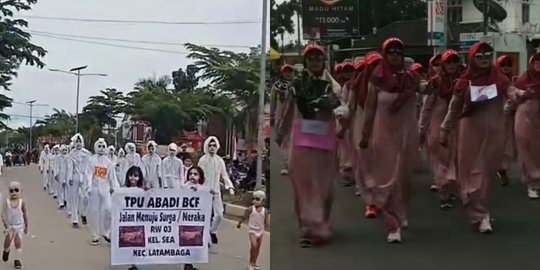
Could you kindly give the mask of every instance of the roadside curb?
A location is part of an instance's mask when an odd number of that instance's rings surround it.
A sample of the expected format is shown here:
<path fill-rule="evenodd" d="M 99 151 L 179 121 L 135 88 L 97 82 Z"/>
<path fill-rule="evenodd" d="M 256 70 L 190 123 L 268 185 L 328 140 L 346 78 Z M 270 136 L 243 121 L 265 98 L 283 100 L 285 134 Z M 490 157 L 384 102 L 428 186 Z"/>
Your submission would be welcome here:
<path fill-rule="evenodd" d="M 245 207 L 229 203 L 224 203 L 224 211 L 225 215 L 228 215 L 237 218 L 242 218 L 244 214 L 247 207 Z M 268 221 L 270 227 L 270 216 L 269 214 Z"/>

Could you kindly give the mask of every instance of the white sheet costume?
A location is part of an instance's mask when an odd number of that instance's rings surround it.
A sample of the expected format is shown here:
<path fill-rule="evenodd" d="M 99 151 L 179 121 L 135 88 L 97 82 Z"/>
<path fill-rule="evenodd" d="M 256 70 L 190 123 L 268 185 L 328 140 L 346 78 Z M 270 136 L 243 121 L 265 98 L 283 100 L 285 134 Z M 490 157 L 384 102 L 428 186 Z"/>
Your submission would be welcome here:
<path fill-rule="evenodd" d="M 141 158 L 140 156 L 136 151 L 136 147 L 134 143 L 126 143 L 125 147 L 126 155 L 125 157 L 127 162 L 126 163 L 124 169 L 125 169 L 122 173 L 122 175 L 125 175 L 129 169 L 133 166 L 136 166 L 142 169 L 143 171 Z"/>
<path fill-rule="evenodd" d="M 84 148 L 84 140 L 81 134 L 77 134 L 72 137 L 74 148 L 71 152 L 70 156 L 73 162 L 73 177 L 68 183 L 68 212 L 71 216 L 71 221 L 74 227 L 78 227 L 79 219 L 80 215 L 83 219 L 83 225 L 86 221 L 86 217 L 88 216 L 89 192 L 90 191 L 85 188 L 90 186 L 91 170 L 90 163 L 91 153 Z"/>
<path fill-rule="evenodd" d="M 127 167 L 126 169 L 127 163 L 127 159 L 126 159 L 124 150 L 121 147 L 118 152 L 118 156 L 117 161 L 115 165 L 116 166 L 115 170 L 117 175 L 117 179 L 121 188 L 125 186 L 126 173 L 128 169 Z"/>
<path fill-rule="evenodd" d="M 172 143 L 168 146 L 169 150 L 169 154 L 162 162 L 164 186 L 171 188 L 180 188 L 184 183 L 184 167 L 182 161 L 176 157 L 178 146 L 174 143 Z"/>
<path fill-rule="evenodd" d="M 66 192 L 66 188 L 69 182 L 73 177 L 73 160 L 68 154 L 69 148 L 65 145 L 60 146 L 60 154 L 56 158 L 54 173 L 55 173 L 55 178 L 57 181 L 56 190 L 57 196 L 58 206 L 60 209 L 64 208 L 65 204 L 67 200 Z"/>
<path fill-rule="evenodd" d="M 52 154 L 50 160 L 49 170 L 49 174 L 50 174 L 48 179 L 49 181 L 49 194 L 53 196 L 54 199 L 57 199 L 58 195 L 57 190 L 58 192 L 58 185 L 59 185 L 57 177 L 56 178 L 58 168 L 56 167 L 56 163 L 60 153 L 60 146 L 58 145 L 54 145 L 52 149 Z"/>
<path fill-rule="evenodd" d="M 148 154 L 144 155 L 142 159 L 142 163 L 143 167 L 141 168 L 143 173 L 145 183 L 145 187 L 150 188 L 167 188 L 166 183 L 163 183 L 162 178 L 162 161 L 160 157 L 155 152 L 157 145 L 154 141 L 150 141 L 147 146 L 148 148 Z"/>
<path fill-rule="evenodd" d="M 209 136 L 204 143 L 204 155 L 199 159 L 198 166 L 202 168 L 204 172 L 206 180 L 204 185 L 214 191 L 213 200 L 213 209 L 214 217 L 211 223 L 210 232 L 215 238 L 215 234 L 223 220 L 223 215 L 224 211 L 220 188 L 220 182 L 222 178 L 226 190 L 229 190 L 230 194 L 234 196 L 234 187 L 226 170 L 225 162 L 217 153 L 220 146 L 218 139 L 213 136 Z"/>
<path fill-rule="evenodd" d="M 99 238 L 103 237 L 108 241 L 110 241 L 111 222 L 111 195 L 114 190 L 119 188 L 115 171 L 115 166 L 110 159 L 106 156 L 107 152 L 107 144 L 103 138 L 99 138 L 94 145 L 95 154 L 91 160 L 92 176 L 90 190 L 90 214 L 89 216 L 90 228 L 92 235 L 92 244 L 95 245 L 99 242 Z"/>
<path fill-rule="evenodd" d="M 111 146 L 108 147 L 108 152 L 107 156 L 110 158 L 114 165 L 115 164 L 117 163 L 117 158 L 118 158 L 115 152 L 116 152 L 116 151 L 115 147 L 111 145 Z"/>
<path fill-rule="evenodd" d="M 39 169 L 42 175 L 43 183 L 43 188 L 45 191 L 49 191 L 49 173 L 51 161 L 52 153 L 51 155 L 49 145 L 44 145 L 44 149 L 41 153 L 39 161 Z"/>

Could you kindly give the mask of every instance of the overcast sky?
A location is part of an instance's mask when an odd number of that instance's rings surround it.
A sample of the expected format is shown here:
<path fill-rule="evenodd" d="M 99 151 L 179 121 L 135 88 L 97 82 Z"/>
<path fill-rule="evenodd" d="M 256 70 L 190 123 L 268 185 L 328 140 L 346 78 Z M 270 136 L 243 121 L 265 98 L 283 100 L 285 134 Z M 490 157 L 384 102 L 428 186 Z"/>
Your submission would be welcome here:
<path fill-rule="evenodd" d="M 259 23 L 230 25 L 177 25 L 108 23 L 61 21 L 27 18 L 30 30 L 61 34 L 147 41 L 220 45 L 256 46 L 260 44 L 261 34 L 262 1 L 252 0 L 97 0 L 87 1 L 56 0 L 39 0 L 33 11 L 21 15 L 69 18 L 94 19 L 171 21 L 181 22 L 190 21 L 255 21 Z M 178 54 L 128 49 L 63 40 L 33 35 L 32 42 L 45 48 L 49 52 L 43 60 L 47 65 L 44 69 L 28 66 L 21 66 L 18 78 L 14 79 L 12 91 L 7 94 L 17 102 L 23 102 L 36 99 L 38 104 L 48 104 L 48 107 L 34 107 L 34 115 L 41 117 L 51 113 L 53 108 L 63 109 L 75 114 L 76 100 L 76 76 L 48 71 L 48 68 L 68 70 L 76 66 L 89 65 L 84 72 L 93 73 L 107 73 L 108 77 L 82 77 L 79 110 L 85 105 L 88 97 L 96 94 L 101 90 L 109 87 L 118 89 L 125 93 L 130 91 L 137 79 L 171 74 L 174 69 L 183 68 L 191 62 L 182 54 Z M 84 39 L 90 41 L 185 52 L 184 47 Z M 6 110 L 7 114 L 29 115 L 29 107 L 24 105 L 14 104 L 13 108 Z M 30 119 L 15 115 L 9 123 L 10 127 L 28 126 Z M 231 50 L 248 50 L 239 48 L 225 48 Z M 68 37 L 80 40 L 81 38 Z"/>

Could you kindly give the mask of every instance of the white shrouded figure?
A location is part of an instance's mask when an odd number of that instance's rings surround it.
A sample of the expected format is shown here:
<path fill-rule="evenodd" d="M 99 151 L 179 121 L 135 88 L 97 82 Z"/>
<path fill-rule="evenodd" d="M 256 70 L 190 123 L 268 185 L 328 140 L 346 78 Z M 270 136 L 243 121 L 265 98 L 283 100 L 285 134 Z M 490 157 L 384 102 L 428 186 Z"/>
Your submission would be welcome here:
<path fill-rule="evenodd" d="M 96 246 L 99 242 L 99 238 L 102 237 L 108 242 L 110 242 L 111 214 L 111 195 L 114 190 L 119 187 L 116 177 L 115 166 L 110 159 L 106 156 L 107 152 L 107 143 L 103 138 L 99 138 L 94 145 L 95 155 L 91 158 L 92 177 L 90 191 L 90 227 L 92 235 L 92 244 Z"/>
<path fill-rule="evenodd" d="M 162 161 L 160 157 L 155 152 L 157 148 L 157 144 L 153 141 L 149 141 L 147 145 L 148 150 L 148 154 L 144 155 L 142 158 L 142 162 L 143 168 L 141 168 L 143 173 L 145 183 L 145 187 L 150 188 L 163 188 L 161 187 L 167 188 L 166 184 L 162 180 Z"/>
<path fill-rule="evenodd" d="M 56 158 L 54 173 L 55 173 L 55 178 L 57 181 L 56 190 L 57 196 L 58 205 L 59 209 L 63 209 L 65 207 L 65 203 L 67 199 L 66 196 L 66 187 L 68 183 L 73 177 L 73 160 L 68 154 L 69 148 L 65 145 L 60 146 L 60 154 Z"/>
<path fill-rule="evenodd" d="M 116 151 L 115 147 L 113 145 L 109 145 L 111 146 L 108 146 L 108 151 L 107 155 L 111 161 L 114 163 L 112 164 L 116 164 L 117 160 Z"/>
<path fill-rule="evenodd" d="M 217 245 L 217 238 L 216 233 L 223 220 L 224 209 L 220 189 L 220 181 L 222 178 L 225 187 L 231 195 L 234 195 L 234 187 L 228 175 L 224 161 L 217 153 L 220 146 L 219 141 L 215 136 L 210 136 L 205 140 L 203 149 L 205 154 L 199 159 L 198 166 L 202 168 L 204 172 L 206 180 L 204 185 L 214 191 L 213 200 L 213 211 L 214 215 L 210 229 L 212 243 Z"/>
<path fill-rule="evenodd" d="M 181 187 L 184 183 L 184 167 L 182 161 L 176 156 L 178 147 L 175 143 L 171 143 L 168 147 L 168 155 L 162 162 L 164 186 L 171 188 L 177 188 Z"/>
<path fill-rule="evenodd" d="M 126 143 L 125 148 L 126 154 L 125 159 L 126 157 L 126 163 L 124 169 L 125 170 L 121 173 L 125 176 L 123 177 L 124 179 L 127 172 L 127 170 L 133 166 L 136 166 L 142 169 L 143 171 L 141 158 L 140 156 L 136 151 L 136 146 L 135 144 L 130 142 L 131 143 Z"/>
<path fill-rule="evenodd" d="M 49 174 L 50 174 L 48 179 L 49 183 L 49 194 L 53 196 L 54 199 L 57 199 L 58 195 L 57 190 L 58 192 L 58 184 L 59 186 L 57 175 L 57 171 L 58 169 L 56 165 L 60 152 L 60 146 L 58 145 L 54 145 L 52 149 L 52 155 L 50 161 Z"/>
<path fill-rule="evenodd" d="M 50 153 L 50 149 L 48 144 L 46 145 L 45 145 L 43 150 L 40 156 L 39 163 L 39 169 L 42 175 L 43 183 L 43 188 L 45 191 L 49 191 L 49 173 L 51 161 L 52 154 Z"/>
<path fill-rule="evenodd" d="M 89 190 L 86 188 L 90 187 L 91 172 L 90 162 L 91 154 L 88 150 L 84 148 L 84 140 L 81 134 L 77 133 L 71 138 L 74 148 L 71 152 L 70 156 L 73 162 L 73 175 L 68 184 L 68 213 L 71 217 L 71 221 L 74 228 L 79 228 L 79 215 L 82 219 L 82 223 L 86 225 L 87 221 L 89 202 Z"/>
<path fill-rule="evenodd" d="M 121 147 L 118 152 L 118 157 L 115 166 L 116 166 L 115 170 L 117 175 L 117 179 L 119 183 L 120 186 L 123 187 L 125 186 L 125 172 L 126 174 L 128 168 L 126 168 L 127 162 L 127 160 L 125 156 L 125 152 Z"/>

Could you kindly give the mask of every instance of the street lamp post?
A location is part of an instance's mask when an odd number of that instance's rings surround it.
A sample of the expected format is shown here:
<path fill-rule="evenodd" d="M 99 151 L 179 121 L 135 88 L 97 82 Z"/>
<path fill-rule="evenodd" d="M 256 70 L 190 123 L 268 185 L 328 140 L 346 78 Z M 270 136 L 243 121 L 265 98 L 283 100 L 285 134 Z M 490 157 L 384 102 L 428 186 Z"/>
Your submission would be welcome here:
<path fill-rule="evenodd" d="M 36 100 L 32 100 L 24 103 L 18 103 L 20 104 L 24 104 L 29 106 L 30 108 L 30 112 L 29 117 L 30 121 L 29 132 L 29 138 L 28 151 L 30 151 L 32 150 L 33 138 L 33 107 L 36 106 L 49 106 L 46 104 L 35 104 Z"/>
<path fill-rule="evenodd" d="M 262 28 L 261 50 L 260 67 L 259 97 L 259 120 L 258 137 L 257 174 L 256 189 L 262 189 L 262 151 L 264 147 L 264 105 L 266 82 L 266 65 L 267 43 L 266 45 L 267 37 L 267 22 L 268 4 L 268 0 L 263 0 Z M 269 182 L 268 175 L 267 177 L 267 182 Z M 267 187 L 267 193 L 269 190 Z"/>
<path fill-rule="evenodd" d="M 74 68 L 73 67 L 70 71 L 66 71 L 57 69 L 49 69 L 49 71 L 66 73 L 71 74 L 77 76 L 77 82 L 76 103 L 76 125 L 75 129 L 77 134 L 79 131 L 79 107 L 80 85 L 80 77 L 83 76 L 108 76 L 107 74 L 97 73 L 86 73 L 82 74 L 80 71 L 87 68 L 89 66 L 82 66 Z"/>

